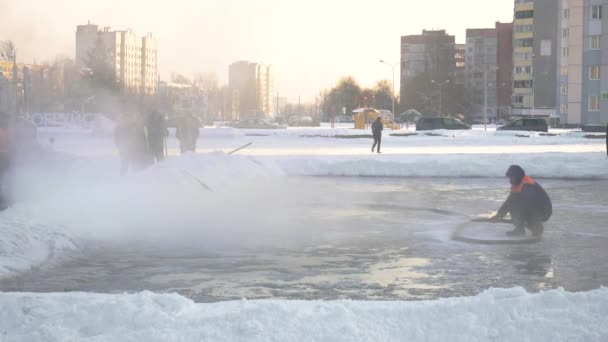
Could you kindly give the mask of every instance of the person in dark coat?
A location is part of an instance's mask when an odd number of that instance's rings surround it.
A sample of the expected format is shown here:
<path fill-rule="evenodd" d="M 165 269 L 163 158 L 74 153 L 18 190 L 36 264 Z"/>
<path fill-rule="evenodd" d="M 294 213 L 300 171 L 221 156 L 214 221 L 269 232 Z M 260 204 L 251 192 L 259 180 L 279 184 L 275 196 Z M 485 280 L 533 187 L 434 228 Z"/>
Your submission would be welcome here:
<path fill-rule="evenodd" d="M 0 210 L 5 210 L 8 206 L 8 201 L 5 196 L 4 181 L 5 175 L 10 166 L 10 151 L 8 134 L 9 120 L 8 115 L 0 112 Z"/>
<path fill-rule="evenodd" d="M 508 177 L 512 186 L 510 194 L 505 202 L 498 211 L 494 219 L 502 219 L 507 213 L 511 213 L 512 221 L 516 228 L 512 231 L 507 232 L 507 235 L 514 236 L 525 235 L 525 227 L 532 231 L 533 236 L 538 237 L 542 236 L 544 229 L 543 222 L 548 221 L 552 214 L 552 204 L 548 195 L 538 182 L 526 175 L 524 170 L 519 165 L 511 165 L 506 173 L 506 177 Z"/>
<path fill-rule="evenodd" d="M 372 133 L 374 141 L 371 151 L 373 152 L 377 145 L 377 153 L 381 153 L 380 149 L 381 147 L 381 141 L 383 128 L 383 124 L 381 120 L 380 116 L 373 122 L 372 127 Z"/>
<path fill-rule="evenodd" d="M 181 153 L 192 152 L 196 152 L 196 144 L 199 134 L 200 123 L 198 119 L 191 115 L 186 115 L 178 121 L 176 132 L 176 136 L 180 143 L 180 149 Z"/>
<path fill-rule="evenodd" d="M 148 116 L 146 124 L 148 142 L 149 152 L 150 152 L 152 161 L 159 162 L 165 159 L 165 139 L 168 135 L 168 130 L 166 126 L 166 121 L 162 114 L 156 110 L 151 112 Z"/>

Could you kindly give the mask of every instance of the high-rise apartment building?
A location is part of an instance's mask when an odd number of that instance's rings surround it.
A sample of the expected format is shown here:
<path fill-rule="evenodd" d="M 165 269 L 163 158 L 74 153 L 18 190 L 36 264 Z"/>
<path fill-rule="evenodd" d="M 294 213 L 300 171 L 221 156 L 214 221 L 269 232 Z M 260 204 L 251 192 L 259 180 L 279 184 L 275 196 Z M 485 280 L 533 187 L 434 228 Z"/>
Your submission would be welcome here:
<path fill-rule="evenodd" d="M 608 17 L 603 12 L 608 9 L 608 0 L 557 0 L 559 8 L 556 14 L 559 22 L 559 47 L 560 55 L 557 72 L 558 84 L 556 91 L 559 123 L 567 126 L 590 125 L 606 125 L 608 121 L 608 49 L 608 29 Z"/>
<path fill-rule="evenodd" d="M 143 95 L 154 95 L 158 90 L 157 42 L 150 33 L 143 37 L 138 36 L 130 30 L 122 31 L 112 31 L 108 26 L 101 29 L 96 25 L 90 24 L 84 25 L 78 25 L 76 35 L 76 63 L 81 67 L 86 67 L 91 54 L 101 44 L 107 60 L 107 64 L 114 73 L 114 79 L 124 93 Z"/>
<path fill-rule="evenodd" d="M 497 116 L 497 86 L 498 54 L 497 33 L 495 28 L 489 28 L 485 29 L 466 29 L 466 71 L 465 76 L 467 88 L 472 107 L 472 117 L 479 120 L 486 118 L 489 120 L 495 120 Z M 487 117 L 483 112 L 487 102 Z"/>
<path fill-rule="evenodd" d="M 513 31 L 513 82 L 512 113 L 516 115 L 525 115 L 547 117 L 556 117 L 555 103 L 556 97 L 555 90 L 557 82 L 556 77 L 557 59 L 557 38 L 558 22 L 556 17 L 558 10 L 558 0 L 515 0 Z"/>
<path fill-rule="evenodd" d="M 401 85 L 401 99 L 405 98 L 404 91 L 409 82 L 422 73 L 430 73 L 431 77 L 438 80 L 448 80 L 453 81 L 456 71 L 456 61 L 455 36 L 447 34 L 445 30 L 432 31 L 424 30 L 421 35 L 410 35 L 401 37 L 401 71 L 400 75 Z"/>
<path fill-rule="evenodd" d="M 238 98 L 238 117 L 272 117 L 273 113 L 273 89 L 272 66 L 246 61 L 239 61 L 230 65 L 229 70 L 229 87 L 233 94 L 233 98 Z"/>

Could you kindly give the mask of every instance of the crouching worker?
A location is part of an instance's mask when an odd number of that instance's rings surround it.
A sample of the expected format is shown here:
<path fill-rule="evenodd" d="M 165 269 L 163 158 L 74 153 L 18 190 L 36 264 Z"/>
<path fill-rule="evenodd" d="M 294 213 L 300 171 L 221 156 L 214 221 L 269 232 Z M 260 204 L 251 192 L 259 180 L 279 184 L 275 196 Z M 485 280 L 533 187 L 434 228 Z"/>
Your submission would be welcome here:
<path fill-rule="evenodd" d="M 552 204 L 550 199 L 546 192 L 535 180 L 530 177 L 525 175 L 525 171 L 519 165 L 511 165 L 506 173 L 506 177 L 508 177 L 512 186 L 510 195 L 493 218 L 497 220 L 502 218 L 508 213 L 510 213 L 515 229 L 506 233 L 507 235 L 514 236 L 525 235 L 525 228 L 530 229 L 534 237 L 541 237 L 544 231 L 543 222 L 546 222 L 552 214 Z"/>

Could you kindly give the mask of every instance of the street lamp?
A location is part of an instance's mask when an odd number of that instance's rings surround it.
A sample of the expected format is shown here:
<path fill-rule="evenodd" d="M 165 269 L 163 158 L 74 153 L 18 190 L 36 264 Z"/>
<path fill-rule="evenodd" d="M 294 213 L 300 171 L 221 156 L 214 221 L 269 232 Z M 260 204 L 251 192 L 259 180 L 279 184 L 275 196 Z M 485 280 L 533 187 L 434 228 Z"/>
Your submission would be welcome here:
<path fill-rule="evenodd" d="M 495 72 L 500 68 L 496 67 L 492 67 L 488 68 L 484 68 L 484 120 L 484 131 L 487 131 L 487 122 L 488 92 L 488 72 L 491 71 Z"/>
<path fill-rule="evenodd" d="M 431 80 L 431 82 L 438 85 L 439 86 L 440 94 L 439 113 L 441 116 L 442 114 L 442 87 L 445 85 L 450 83 L 450 80 L 447 80 L 443 82 L 438 82 L 434 80 Z"/>
<path fill-rule="evenodd" d="M 394 117 L 395 115 L 395 72 L 394 74 L 396 64 L 392 64 L 384 61 L 385 60 L 381 60 L 378 62 L 391 66 L 392 70 L 392 79 L 393 77 L 392 84 L 392 111 Z"/>

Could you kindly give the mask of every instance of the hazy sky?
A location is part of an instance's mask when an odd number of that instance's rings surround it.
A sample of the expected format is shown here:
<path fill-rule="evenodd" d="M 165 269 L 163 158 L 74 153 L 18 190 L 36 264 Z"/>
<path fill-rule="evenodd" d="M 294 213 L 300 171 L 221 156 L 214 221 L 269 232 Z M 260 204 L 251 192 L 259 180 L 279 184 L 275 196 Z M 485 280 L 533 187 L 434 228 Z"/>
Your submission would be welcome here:
<path fill-rule="evenodd" d="M 364 86 L 372 86 L 378 79 L 392 79 L 391 67 L 378 63 L 379 59 L 399 63 L 400 36 L 420 33 L 422 29 L 444 28 L 460 42 L 465 43 L 465 28 L 493 27 L 495 21 L 507 22 L 512 20 L 513 0 L 436 0 L 432 1 L 396 0 L 200 0 L 174 0 L 168 1 L 132 0 L 0 0 L 0 40 L 13 39 L 19 50 L 19 60 L 27 62 L 50 60 L 59 54 L 74 57 L 76 25 L 90 22 L 116 29 L 132 28 L 139 36 L 151 31 L 159 40 L 159 68 L 163 79 L 173 71 L 189 75 L 195 72 L 216 72 L 221 82 L 226 82 L 229 64 L 240 59 L 263 62 L 275 66 L 275 86 L 282 95 L 296 101 L 300 94 L 303 101 L 313 101 L 320 90 L 331 87 L 340 77 L 352 75 Z M 397 67 L 395 89 L 399 89 Z"/>

